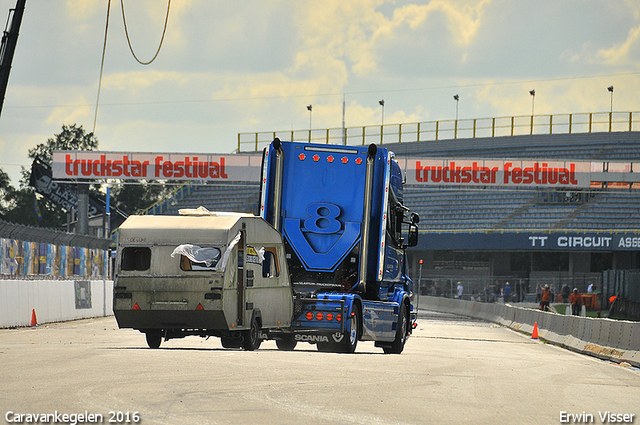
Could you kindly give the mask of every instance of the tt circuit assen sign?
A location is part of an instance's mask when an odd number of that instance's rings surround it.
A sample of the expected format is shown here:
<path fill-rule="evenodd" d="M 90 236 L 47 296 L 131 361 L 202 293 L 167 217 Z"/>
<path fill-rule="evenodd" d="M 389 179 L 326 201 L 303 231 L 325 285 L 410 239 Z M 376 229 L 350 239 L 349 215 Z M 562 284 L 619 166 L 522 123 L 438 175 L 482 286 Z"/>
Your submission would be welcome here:
<path fill-rule="evenodd" d="M 260 177 L 261 156 L 244 155 L 156 153 L 108 152 L 82 151 L 54 151 L 52 169 L 54 179 L 90 179 L 181 180 L 222 181 L 259 181 Z"/>
<path fill-rule="evenodd" d="M 590 162 L 517 160 L 478 160 L 428 159 L 402 159 L 400 165 L 406 161 L 406 175 L 407 183 L 421 185 L 472 185 L 479 186 L 542 187 L 585 188 L 590 187 Z"/>
<path fill-rule="evenodd" d="M 460 249 L 465 250 L 480 246 L 487 250 L 558 251 L 636 251 L 640 249 L 640 235 L 633 233 L 612 233 L 608 232 L 592 233 L 553 232 L 545 233 L 513 232 L 483 232 L 479 233 L 428 233 L 421 235 L 419 249 L 437 249 L 441 250 Z"/>

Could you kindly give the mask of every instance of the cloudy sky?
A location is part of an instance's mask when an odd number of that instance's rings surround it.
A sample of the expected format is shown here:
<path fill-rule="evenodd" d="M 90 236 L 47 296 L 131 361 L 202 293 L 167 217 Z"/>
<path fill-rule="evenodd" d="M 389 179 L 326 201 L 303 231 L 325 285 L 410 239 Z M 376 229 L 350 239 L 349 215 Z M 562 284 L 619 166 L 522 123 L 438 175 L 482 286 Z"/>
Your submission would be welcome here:
<path fill-rule="evenodd" d="M 640 111 L 640 0 L 439 0 L 416 2 L 373 0 L 264 0 L 260 1 L 172 0 L 164 43 L 155 61 L 146 67 L 137 63 L 127 45 L 120 1 L 112 0 L 101 90 L 95 131 L 101 151 L 230 153 L 237 148 L 238 133 L 309 129 L 310 115 L 306 106 L 312 104 L 312 128 L 341 128 L 343 95 L 346 127 L 380 124 L 382 116 L 379 100 L 385 99 L 384 123 L 396 123 L 453 119 L 455 114 L 454 94 L 459 94 L 459 119 L 531 114 L 532 98 L 528 91 L 535 89 L 535 114 L 554 114 L 609 111 L 611 99 L 606 87 L 614 85 L 614 111 Z M 0 165 L 18 185 L 20 166 L 30 166 L 26 151 L 60 132 L 63 124 L 79 124 L 89 131 L 93 130 L 108 0 L 27 0 L 26 6 L 0 122 Z M 167 7 L 166 0 L 124 0 L 127 26 L 133 50 L 142 62 L 152 59 L 161 38 Z M 0 0 L 0 16 L 6 17 L 17 0 Z"/>

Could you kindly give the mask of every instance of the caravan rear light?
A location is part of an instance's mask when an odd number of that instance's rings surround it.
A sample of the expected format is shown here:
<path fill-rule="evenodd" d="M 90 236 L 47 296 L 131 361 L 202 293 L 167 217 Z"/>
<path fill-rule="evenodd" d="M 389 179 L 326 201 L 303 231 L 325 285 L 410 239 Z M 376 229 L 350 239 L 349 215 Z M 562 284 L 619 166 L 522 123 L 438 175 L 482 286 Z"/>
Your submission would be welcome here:
<path fill-rule="evenodd" d="M 204 309 L 201 303 L 199 303 L 196 308 L 196 310 L 204 310 Z"/>
<path fill-rule="evenodd" d="M 321 312 L 317 312 L 316 315 L 316 319 L 319 321 L 323 320 L 324 316 L 325 315 Z"/>
<path fill-rule="evenodd" d="M 337 315 L 336 313 L 336 321 L 341 322 L 342 318 L 342 316 L 339 312 Z"/>
<path fill-rule="evenodd" d="M 140 307 L 138 303 L 136 302 L 133 307 L 132 309 L 135 310 L 140 310 Z"/>
<path fill-rule="evenodd" d="M 313 316 L 314 317 L 312 312 L 307 312 L 305 316 L 307 320 L 313 320 Z"/>
<path fill-rule="evenodd" d="M 332 321 L 334 319 L 334 315 L 331 313 L 327 313 L 326 316 L 326 320 L 328 321 Z"/>

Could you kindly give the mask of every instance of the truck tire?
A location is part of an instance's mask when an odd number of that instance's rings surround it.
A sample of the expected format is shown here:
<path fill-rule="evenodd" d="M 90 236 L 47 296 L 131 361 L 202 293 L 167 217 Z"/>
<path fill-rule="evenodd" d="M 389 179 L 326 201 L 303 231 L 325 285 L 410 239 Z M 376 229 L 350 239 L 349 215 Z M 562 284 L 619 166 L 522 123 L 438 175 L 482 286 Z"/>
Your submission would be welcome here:
<path fill-rule="evenodd" d="M 346 336 L 345 341 L 339 344 L 340 348 L 340 352 L 349 353 L 355 352 L 360 334 L 361 331 L 359 327 L 360 322 L 360 310 L 357 304 L 352 305 L 352 313 L 349 318 L 350 332 L 345 335 Z"/>
<path fill-rule="evenodd" d="M 360 334 L 360 310 L 358 306 L 354 304 L 352 307 L 352 315 L 348 318 L 349 328 L 349 332 L 345 334 L 343 340 L 339 342 L 334 342 L 324 343 L 318 342 L 317 347 L 318 351 L 323 352 L 350 353 L 355 352 Z"/>
<path fill-rule="evenodd" d="M 396 330 L 396 334 L 395 338 L 393 342 L 390 346 L 384 346 L 382 347 L 385 354 L 401 354 L 403 350 L 407 338 L 408 332 L 409 320 L 405 304 L 401 302 L 398 318 L 398 325 Z"/>
<path fill-rule="evenodd" d="M 160 334 L 148 332 L 144 335 L 146 335 L 146 340 L 149 348 L 153 349 L 157 349 L 161 346 L 162 338 L 161 334 Z"/>
<path fill-rule="evenodd" d="M 220 338 L 222 347 L 226 349 L 241 348 L 242 344 L 240 338 L 236 339 L 229 337 L 222 337 Z"/>
<path fill-rule="evenodd" d="M 258 349 L 262 341 L 259 336 L 260 334 L 260 325 L 255 315 L 252 319 L 250 329 L 246 331 L 243 331 L 243 340 L 242 345 L 245 350 L 249 351 L 253 351 Z"/>
<path fill-rule="evenodd" d="M 284 337 L 286 338 L 276 340 L 276 344 L 278 349 L 282 351 L 290 351 L 294 350 L 297 344 L 297 341 L 291 337 Z"/>

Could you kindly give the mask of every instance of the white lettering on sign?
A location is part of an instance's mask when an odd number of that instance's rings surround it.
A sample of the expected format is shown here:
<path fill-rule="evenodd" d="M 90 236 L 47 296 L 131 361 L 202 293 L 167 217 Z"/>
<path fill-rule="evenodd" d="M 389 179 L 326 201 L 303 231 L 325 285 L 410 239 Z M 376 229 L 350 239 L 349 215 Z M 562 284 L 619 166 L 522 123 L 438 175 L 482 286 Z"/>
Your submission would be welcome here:
<path fill-rule="evenodd" d="M 624 237 L 619 239 L 618 247 L 629 248 L 636 248 L 640 247 L 640 238 L 638 237 Z"/>
<path fill-rule="evenodd" d="M 557 245 L 560 247 L 573 247 L 596 248 L 604 248 L 609 247 L 612 239 L 611 237 L 597 236 L 560 236 L 557 240 Z"/>
<path fill-rule="evenodd" d="M 544 247 L 545 245 L 545 243 L 548 238 L 547 236 L 529 236 L 529 240 L 531 241 L 532 245 L 532 247 L 536 247 L 538 242 L 540 242 L 540 244 L 539 246 Z"/>

